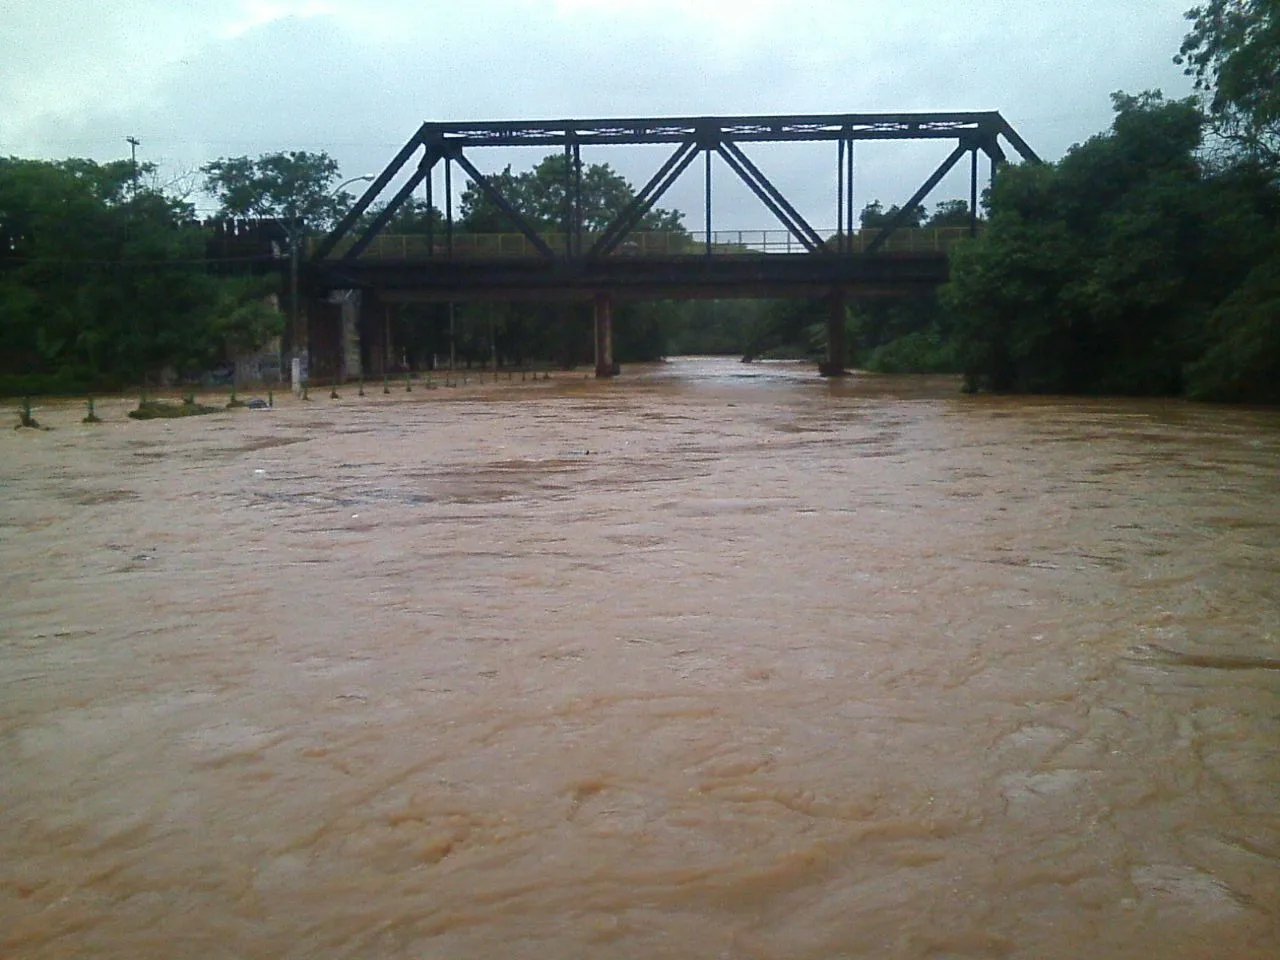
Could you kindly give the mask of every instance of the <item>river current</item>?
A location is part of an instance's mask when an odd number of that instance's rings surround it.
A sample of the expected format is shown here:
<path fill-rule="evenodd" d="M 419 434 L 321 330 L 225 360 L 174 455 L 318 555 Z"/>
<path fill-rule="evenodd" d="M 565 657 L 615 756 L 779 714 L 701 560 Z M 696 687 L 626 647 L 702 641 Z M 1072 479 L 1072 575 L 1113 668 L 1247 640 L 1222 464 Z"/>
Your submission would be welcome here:
<path fill-rule="evenodd" d="M 2 430 L 0 450 L 0 956 L 7 958 L 887 958 L 1268 958 L 1280 955 L 1280 413 L 1154 401 L 960 397 L 952 380 L 856 376 L 832 385 L 801 365 L 679 359 L 603 383 L 564 373 L 548 381 L 369 391 L 182 420 L 128 422 L 126 401 L 99 402 L 104 425 L 81 426 L 82 406 L 52 402 L 34 412 L 52 431 Z"/>

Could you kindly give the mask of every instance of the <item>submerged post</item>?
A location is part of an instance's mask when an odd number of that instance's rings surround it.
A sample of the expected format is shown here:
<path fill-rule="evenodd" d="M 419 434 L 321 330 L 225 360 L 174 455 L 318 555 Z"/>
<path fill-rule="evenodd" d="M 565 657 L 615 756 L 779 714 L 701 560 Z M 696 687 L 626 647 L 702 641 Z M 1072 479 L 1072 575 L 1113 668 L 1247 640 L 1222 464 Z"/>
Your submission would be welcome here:
<path fill-rule="evenodd" d="M 609 293 L 598 292 L 595 296 L 594 305 L 594 330 L 596 378 L 612 378 L 615 374 L 613 355 L 612 314 L 612 299 Z"/>
<path fill-rule="evenodd" d="M 846 375 L 845 363 L 847 356 L 845 330 L 846 308 L 845 291 L 841 288 L 834 288 L 828 298 L 829 305 L 828 326 L 828 348 L 826 361 L 820 364 L 819 371 L 822 376 L 835 377 Z"/>

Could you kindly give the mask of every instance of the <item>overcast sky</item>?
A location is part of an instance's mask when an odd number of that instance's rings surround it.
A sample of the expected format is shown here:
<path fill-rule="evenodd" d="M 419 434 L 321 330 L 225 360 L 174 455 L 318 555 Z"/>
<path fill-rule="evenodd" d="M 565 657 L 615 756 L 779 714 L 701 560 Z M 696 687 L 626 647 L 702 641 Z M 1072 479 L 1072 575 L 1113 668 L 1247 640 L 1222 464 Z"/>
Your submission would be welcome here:
<path fill-rule="evenodd" d="M 340 162 L 345 176 L 379 172 L 423 120 L 529 119 L 937 110 L 1000 110 L 1039 153 L 1049 159 L 1110 124 L 1110 92 L 1162 88 L 1169 96 L 1189 93 L 1189 84 L 1171 60 L 1187 27 L 1182 15 L 1190 0 L 360 0 L 0 0 L 0 156 L 127 158 L 126 135 L 141 139 L 139 157 L 170 171 L 190 170 L 212 158 L 288 149 L 325 150 Z M 817 227 L 835 227 L 835 145 L 749 148 L 748 152 Z M 857 149 L 856 203 L 904 201 L 951 149 L 941 143 L 860 144 Z M 730 228 L 776 226 L 768 213 L 721 167 L 716 174 L 715 225 Z M 640 147 L 584 151 L 587 162 L 608 162 L 639 186 L 665 155 Z M 661 203 L 687 211 L 690 227 L 702 224 L 702 188 L 696 165 Z M 540 153 L 474 152 L 480 169 L 531 166 Z M 931 199 L 965 195 L 967 174 L 957 173 Z"/>

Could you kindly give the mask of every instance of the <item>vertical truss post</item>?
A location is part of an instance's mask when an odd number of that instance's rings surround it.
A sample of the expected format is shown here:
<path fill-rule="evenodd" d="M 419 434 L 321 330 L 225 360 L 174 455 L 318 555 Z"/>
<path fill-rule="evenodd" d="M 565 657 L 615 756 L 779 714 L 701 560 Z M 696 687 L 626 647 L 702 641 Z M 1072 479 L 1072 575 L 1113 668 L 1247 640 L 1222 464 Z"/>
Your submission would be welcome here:
<path fill-rule="evenodd" d="M 706 256 L 711 257 L 713 249 L 712 218 L 712 150 L 708 148 L 705 152 L 705 216 Z"/>
<path fill-rule="evenodd" d="M 978 213 L 977 209 L 978 201 L 978 148 L 975 144 L 971 152 L 970 203 L 970 215 L 969 234 L 971 238 L 976 237 L 978 226 Z"/>
<path fill-rule="evenodd" d="M 842 136 L 838 142 L 837 185 L 837 252 L 844 253 L 846 248 L 845 201 L 845 165 L 846 139 Z"/>
<path fill-rule="evenodd" d="M 427 208 L 427 257 L 434 257 L 434 249 L 435 237 L 433 186 L 434 178 L 434 169 L 426 176 L 425 189 L 425 197 Z"/>
<path fill-rule="evenodd" d="M 584 213 L 582 193 L 582 166 L 580 148 L 580 143 L 575 139 L 573 145 L 573 203 L 574 241 L 575 256 L 581 256 L 584 225 Z"/>
<path fill-rule="evenodd" d="M 571 259 L 574 255 L 574 236 L 575 208 L 573 188 L 573 164 L 572 131 L 567 131 L 568 138 L 564 146 L 564 154 L 565 172 L 563 206 L 563 229 L 565 240 L 564 259 Z"/>
<path fill-rule="evenodd" d="M 846 219 L 849 229 L 849 235 L 847 248 L 848 252 L 853 252 L 853 237 L 855 204 L 854 200 L 855 188 L 855 162 L 854 155 L 855 143 L 851 136 L 848 140 L 848 148 L 846 156 L 847 167 L 846 178 L 848 186 L 846 200 L 847 205 L 846 214 Z"/>
<path fill-rule="evenodd" d="M 446 154 L 445 161 L 445 195 L 446 217 L 446 256 L 452 259 L 454 251 L 454 227 L 452 197 L 452 157 Z"/>

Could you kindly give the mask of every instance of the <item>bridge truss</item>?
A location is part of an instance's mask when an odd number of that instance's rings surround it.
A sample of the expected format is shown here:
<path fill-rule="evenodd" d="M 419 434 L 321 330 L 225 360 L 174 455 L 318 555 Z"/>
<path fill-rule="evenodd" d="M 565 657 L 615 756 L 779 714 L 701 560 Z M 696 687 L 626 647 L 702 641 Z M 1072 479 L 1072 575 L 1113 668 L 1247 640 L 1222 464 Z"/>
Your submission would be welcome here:
<path fill-rule="evenodd" d="M 976 228 L 979 153 L 990 158 L 992 173 L 1007 159 L 1002 139 L 1026 162 L 1040 159 L 998 112 L 964 112 L 544 121 L 504 121 L 477 123 L 424 123 L 313 253 L 312 262 L 327 261 L 346 238 L 356 238 L 339 256 L 345 262 L 359 258 L 421 184 L 426 184 L 428 206 L 434 205 L 432 171 L 443 162 L 445 175 L 443 256 L 453 256 L 453 167 L 455 163 L 512 223 L 542 259 L 593 260 L 616 252 L 656 203 L 701 154 L 704 159 L 706 186 L 705 253 L 712 253 L 713 231 L 711 212 L 712 158 L 717 154 L 775 216 L 805 253 L 855 253 L 851 240 L 854 224 L 854 142 L 861 140 L 954 140 L 954 149 L 869 244 L 860 244 L 857 253 L 876 254 L 947 174 L 966 156 L 971 154 L 971 215 Z M 562 228 L 565 241 L 556 251 L 466 153 L 482 147 L 560 147 L 566 156 Z M 746 153 L 743 145 L 770 142 L 836 142 L 837 236 L 824 239 Z M 601 233 L 587 238 L 583 228 L 581 148 L 586 147 L 666 144 L 675 149 L 631 201 Z M 364 230 L 352 234 L 362 217 L 417 154 L 418 159 L 409 176 Z M 435 256 L 435 238 L 428 238 L 427 249 Z"/>
<path fill-rule="evenodd" d="M 550 298 L 595 299 L 596 374 L 613 375 L 611 297 L 826 296 L 830 302 L 827 374 L 843 373 L 845 297 L 850 290 L 866 293 L 933 287 L 947 278 L 947 258 L 944 250 L 902 251 L 902 244 L 887 245 L 934 188 L 969 154 L 970 161 L 970 234 L 977 229 L 980 154 L 990 158 L 992 178 L 1007 158 L 1004 143 L 1025 162 L 1040 159 L 998 112 L 959 112 L 450 123 L 424 122 L 306 262 L 307 285 L 314 296 L 333 289 L 362 289 L 362 314 L 399 301 Z M 869 238 L 855 232 L 854 146 L 857 141 L 934 140 L 953 143 L 953 149 L 891 220 Z M 746 153 L 753 143 L 834 142 L 837 209 L 835 236 L 822 236 Z M 555 235 L 529 221 L 470 157 L 484 147 L 557 147 L 565 152 L 563 208 Z M 593 233 L 584 229 L 582 148 L 667 144 L 673 151 L 612 221 Z M 713 159 L 717 155 L 779 221 L 789 237 L 785 253 L 717 257 L 711 205 Z M 705 236 L 674 251 L 651 256 L 637 229 L 667 190 L 702 156 L 706 186 Z M 473 238 L 454 236 L 453 181 L 455 164 L 519 232 L 521 257 L 475 256 Z M 437 238 L 434 218 L 428 217 L 428 234 L 410 257 L 408 243 L 371 246 L 417 189 L 424 184 L 428 208 L 435 208 L 433 170 L 444 164 L 443 237 Z M 409 174 L 369 222 L 366 214 L 405 170 Z"/>

